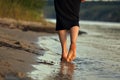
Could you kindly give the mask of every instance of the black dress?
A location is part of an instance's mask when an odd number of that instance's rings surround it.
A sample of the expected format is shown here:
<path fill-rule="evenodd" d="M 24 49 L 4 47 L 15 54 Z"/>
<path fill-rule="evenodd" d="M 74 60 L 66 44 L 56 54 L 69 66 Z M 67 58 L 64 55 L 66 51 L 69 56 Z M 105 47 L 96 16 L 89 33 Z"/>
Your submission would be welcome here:
<path fill-rule="evenodd" d="M 69 30 L 71 27 L 75 26 L 79 26 L 79 16 L 80 6 L 81 0 L 54 0 L 55 9 L 56 13 L 56 20 L 57 18 L 56 26 L 56 30 Z"/>

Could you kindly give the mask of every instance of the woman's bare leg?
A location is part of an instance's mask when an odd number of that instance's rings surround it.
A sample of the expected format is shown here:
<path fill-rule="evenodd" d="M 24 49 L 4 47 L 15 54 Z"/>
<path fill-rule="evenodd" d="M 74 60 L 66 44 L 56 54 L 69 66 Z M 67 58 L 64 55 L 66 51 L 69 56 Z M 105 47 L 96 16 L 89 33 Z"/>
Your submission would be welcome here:
<path fill-rule="evenodd" d="M 61 43 L 62 51 L 61 60 L 64 61 L 64 60 L 67 61 L 68 50 L 67 49 L 67 30 L 59 30 L 58 32 L 60 41 Z"/>
<path fill-rule="evenodd" d="M 73 26 L 70 30 L 70 36 L 71 42 L 68 54 L 67 59 L 68 63 L 69 62 L 73 61 L 76 57 L 76 44 L 79 30 L 79 27 L 77 26 Z"/>

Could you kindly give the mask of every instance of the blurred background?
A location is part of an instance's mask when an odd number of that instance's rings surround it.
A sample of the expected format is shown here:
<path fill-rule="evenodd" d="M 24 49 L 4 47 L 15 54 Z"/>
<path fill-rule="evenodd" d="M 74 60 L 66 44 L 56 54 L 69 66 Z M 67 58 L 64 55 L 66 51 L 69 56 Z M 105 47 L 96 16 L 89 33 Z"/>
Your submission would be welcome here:
<path fill-rule="evenodd" d="M 19 20 L 36 21 L 40 21 L 44 19 L 45 18 L 55 18 L 54 4 L 54 0 L 0 0 L 0 17 L 3 18 L 13 18 Z M 80 20 L 96 21 L 100 21 L 115 22 L 120 22 L 120 0 L 85 0 L 87 1 L 81 4 L 80 15 Z"/>
<path fill-rule="evenodd" d="M 120 0 L 85 0 L 87 1 L 81 4 L 80 15 L 80 20 L 85 20 L 100 21 L 105 21 L 116 22 L 120 22 Z M 54 6 L 53 5 L 53 0 L 49 0 L 45 1 L 47 2 L 45 7 L 44 10 L 44 14 L 46 18 L 55 18 Z"/>
<path fill-rule="evenodd" d="M 81 3 L 80 14 L 80 25 L 81 27 L 79 33 L 77 44 L 77 57 L 73 63 L 74 64 L 59 64 L 61 52 L 60 42 L 55 30 L 55 17 L 54 0 L 0 0 L 0 80 L 33 80 L 31 79 L 27 79 L 27 77 L 33 78 L 35 80 L 120 80 L 120 0 L 86 0 L 85 2 Z M 68 47 L 70 42 L 70 38 L 68 38 Z"/>
<path fill-rule="evenodd" d="M 47 1 L 41 0 L 0 0 L 0 17 L 3 18 L 12 18 L 18 20 L 34 21 L 40 21 L 43 19 L 41 19 L 43 16 L 43 12 L 42 14 L 43 10 L 43 7 L 46 2 Z"/>

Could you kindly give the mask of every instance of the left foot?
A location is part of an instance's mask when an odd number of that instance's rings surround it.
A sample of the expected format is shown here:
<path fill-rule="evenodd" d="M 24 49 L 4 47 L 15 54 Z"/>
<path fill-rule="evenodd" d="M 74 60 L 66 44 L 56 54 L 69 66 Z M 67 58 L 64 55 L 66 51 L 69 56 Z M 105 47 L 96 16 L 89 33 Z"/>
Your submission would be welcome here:
<path fill-rule="evenodd" d="M 61 57 L 61 61 L 67 61 L 67 58 L 65 57 Z"/>
<path fill-rule="evenodd" d="M 61 60 L 62 61 L 67 61 L 67 51 L 66 53 L 62 53 Z"/>

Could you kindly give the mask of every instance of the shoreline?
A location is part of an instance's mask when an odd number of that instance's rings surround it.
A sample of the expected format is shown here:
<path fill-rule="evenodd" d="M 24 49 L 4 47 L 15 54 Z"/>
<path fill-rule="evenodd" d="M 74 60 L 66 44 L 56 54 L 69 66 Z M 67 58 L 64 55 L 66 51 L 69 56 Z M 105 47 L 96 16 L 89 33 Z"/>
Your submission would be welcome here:
<path fill-rule="evenodd" d="M 89 21 L 85 20 L 81 20 L 78 22 L 82 25 L 92 25 L 103 26 L 101 25 L 110 26 L 114 26 L 119 27 L 120 25 L 120 23 L 118 22 L 110 22 L 98 21 Z M 57 20 L 53 19 L 48 18 L 48 19 L 45 20 L 49 22 L 55 23 L 56 21 Z"/>
<path fill-rule="evenodd" d="M 37 42 L 39 37 L 44 36 L 52 36 L 56 34 L 55 28 L 55 24 L 50 22 L 46 22 L 48 23 L 44 25 L 43 23 L 42 26 L 40 22 L 39 24 L 36 22 L 28 22 L 20 21 L 20 22 L 13 19 L 5 19 L 7 18 L 1 19 L 0 17 L 0 65 L 0 80 L 11 79 L 11 78 L 16 79 L 23 79 L 32 80 L 27 76 L 27 72 L 29 72 L 35 69 L 32 65 L 35 64 L 52 64 L 52 62 L 44 62 L 36 61 L 36 57 L 39 56 L 43 55 L 45 50 L 42 48 L 37 44 L 35 43 Z M 28 30 L 25 30 L 26 29 Z"/>
<path fill-rule="evenodd" d="M 72 64 L 60 63 L 61 48 L 60 47 L 58 36 L 56 36 L 56 33 L 49 32 L 50 31 L 46 28 L 48 32 L 43 31 L 31 31 L 33 30 L 24 31 L 18 28 L 12 29 L 8 27 L 3 27 L 1 23 L 0 26 L 0 75 L 0 80 L 10 79 L 13 80 L 22 80 L 44 80 L 61 80 L 65 78 L 66 76 L 66 80 L 70 80 L 70 78 L 74 80 L 84 79 L 89 80 L 97 80 L 95 79 L 102 80 L 119 80 L 119 73 L 120 75 L 119 68 L 120 70 L 119 65 L 120 61 L 119 56 L 120 49 L 119 45 L 120 41 L 119 42 L 120 31 L 120 27 L 116 26 L 105 26 L 107 25 L 99 26 L 95 25 L 79 24 L 81 25 L 81 29 L 83 32 L 81 36 L 81 33 L 78 37 L 77 48 L 77 57 L 73 62 Z M 68 44 L 70 40 L 68 37 Z M 61 77 L 61 73 L 63 76 L 65 77 Z M 33 27 L 35 26 L 31 26 L 29 27 Z M 55 44 L 55 46 L 52 45 Z"/>

